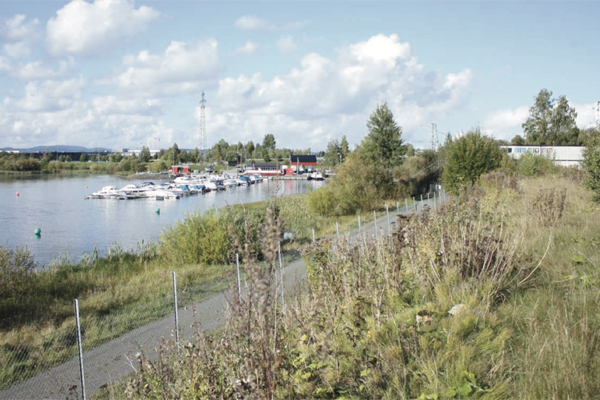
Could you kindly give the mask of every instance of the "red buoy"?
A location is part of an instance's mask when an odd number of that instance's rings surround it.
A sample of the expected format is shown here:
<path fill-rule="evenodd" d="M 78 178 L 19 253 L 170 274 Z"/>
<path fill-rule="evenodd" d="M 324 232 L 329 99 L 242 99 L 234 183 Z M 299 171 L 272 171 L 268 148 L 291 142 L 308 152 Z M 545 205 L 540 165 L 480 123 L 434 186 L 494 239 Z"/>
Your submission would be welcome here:
<path fill-rule="evenodd" d="M 20 197 L 20 193 L 18 191 L 16 194 L 16 197 Z"/>

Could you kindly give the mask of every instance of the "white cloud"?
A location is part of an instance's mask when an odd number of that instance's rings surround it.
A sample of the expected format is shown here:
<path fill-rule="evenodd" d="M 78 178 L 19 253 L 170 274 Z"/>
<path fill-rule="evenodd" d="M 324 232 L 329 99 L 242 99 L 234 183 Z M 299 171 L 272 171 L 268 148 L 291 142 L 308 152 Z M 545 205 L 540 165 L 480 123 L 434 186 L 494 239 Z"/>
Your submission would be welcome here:
<path fill-rule="evenodd" d="M 72 65 L 72 61 L 60 61 L 59 64 L 58 69 L 53 69 L 38 61 L 18 65 L 12 68 L 11 75 L 25 81 L 55 78 L 63 75 L 70 65 Z"/>
<path fill-rule="evenodd" d="M 483 129 L 486 133 L 491 135 L 498 139 L 510 140 L 514 136 L 523 134 L 522 124 L 526 121 L 529 115 L 529 106 L 523 106 L 515 109 L 507 109 L 498 111 L 493 113 L 486 118 L 483 124 Z"/>
<path fill-rule="evenodd" d="M 58 81 L 50 80 L 42 82 L 30 82 L 26 85 L 24 97 L 16 101 L 9 98 L 5 100 L 5 104 L 13 105 L 16 110 L 26 111 L 43 112 L 62 110 L 70 108 L 74 103 L 74 101 L 80 97 L 82 89 L 85 83 L 84 79 L 81 77 L 62 81 Z"/>
<path fill-rule="evenodd" d="M 143 142 L 148 142 L 159 136 L 164 143 L 172 143 L 175 139 L 175 131 L 158 118 L 162 114 L 160 102 L 153 100 L 134 100 L 120 99 L 114 96 L 104 96 L 85 101 L 79 98 L 78 84 L 70 82 L 36 84 L 36 90 L 30 87 L 22 100 L 6 99 L 0 107 L 0 129 L 3 133 L 2 140 L 5 146 L 26 147 L 42 144 L 71 144 L 89 147 L 100 146 L 114 148 L 136 146 Z M 56 98 L 44 100 L 43 91 L 51 92 L 56 89 Z M 32 99 L 34 91 L 38 91 L 39 99 Z M 60 106 L 51 106 L 52 100 Z"/>
<path fill-rule="evenodd" d="M 295 51 L 298 47 L 294 40 L 293 36 L 287 35 L 288 36 L 283 36 L 277 41 L 277 45 L 280 51 L 284 53 L 287 53 Z"/>
<path fill-rule="evenodd" d="M 29 43 L 23 42 L 19 42 L 15 43 L 8 43 L 4 45 L 4 50 L 7 55 L 13 58 L 21 58 L 27 56 L 31 53 L 31 47 Z"/>
<path fill-rule="evenodd" d="M 151 7 L 143 6 L 136 9 L 132 0 L 96 0 L 92 3 L 88 3 L 82 0 L 73 0 L 58 11 L 56 17 L 50 19 L 47 24 L 47 43 L 49 52 L 55 56 L 84 54 L 89 55 L 97 54 L 134 35 L 146 29 L 149 23 L 159 18 L 160 13 Z"/>
<path fill-rule="evenodd" d="M 234 54 L 252 55 L 255 54 L 258 49 L 258 45 L 257 44 L 250 41 L 249 41 L 245 43 L 245 45 L 234 50 Z"/>
<path fill-rule="evenodd" d="M 433 120 L 433 116 L 441 116 L 463 107 L 468 98 L 472 77 L 471 71 L 467 69 L 457 73 L 444 75 L 438 72 L 426 72 L 413 55 L 409 44 L 400 42 L 398 36 L 377 35 L 368 40 L 338 49 L 338 59 L 330 59 L 317 54 L 308 54 L 302 59 L 300 67 L 292 69 L 289 73 L 277 76 L 269 81 L 264 81 L 260 74 L 222 79 L 219 84 L 219 91 L 207 108 L 207 130 L 232 140 L 242 133 L 245 138 L 263 137 L 265 132 L 273 132 L 283 146 L 325 148 L 329 138 L 347 134 L 351 143 L 359 143 L 366 133 L 365 121 L 377 105 L 386 101 L 394 113 L 396 120 L 404 129 L 406 139 L 420 131 L 420 125 Z M 216 104 L 217 108 L 211 108 L 211 104 Z"/>
<path fill-rule="evenodd" d="M 5 21 L 3 25 L 0 26 L 0 39 L 5 42 L 3 47 L 5 52 L 9 57 L 16 58 L 20 58 L 25 57 L 31 54 L 31 50 L 32 42 L 37 38 L 37 29 L 40 22 L 36 19 L 26 21 L 27 17 L 19 13 L 12 18 Z"/>
<path fill-rule="evenodd" d="M 179 42 L 173 41 L 168 45 L 163 54 L 155 55 L 143 50 L 137 56 L 131 55 L 124 57 L 123 64 L 128 68 L 117 76 L 101 82 L 107 84 L 116 84 L 120 91 L 129 95 L 155 97 L 177 95 L 196 92 L 206 88 L 215 86 L 220 72 L 222 68 L 218 56 L 216 40 L 211 39 L 192 43 Z"/>
<path fill-rule="evenodd" d="M 206 121 L 209 144 L 223 137 L 229 142 L 261 138 L 268 132 L 274 133 L 281 147 L 324 149 L 329 138 L 346 135 L 352 145 L 359 143 L 366 133 L 366 120 L 377 105 L 386 100 L 404 131 L 403 138 L 408 140 L 422 130 L 421 125 L 463 108 L 470 92 L 472 73 L 467 69 L 449 74 L 426 70 L 413 55 L 409 44 L 400 41 L 397 35 L 377 35 L 367 40 L 337 49 L 337 57 L 330 58 L 314 53 L 305 55 L 296 68 L 267 80 L 260 75 L 219 78 L 221 70 L 215 39 L 193 43 L 172 42 L 161 54 L 144 51 L 123 58 L 123 70 L 102 81 L 110 94 L 89 98 L 89 86 L 83 79 L 52 80 L 27 83 L 23 98 L 7 97 L 0 107 L 0 129 L 4 145 L 33 145 L 43 143 L 69 143 L 87 146 L 128 147 L 160 136 L 162 144 L 175 141 L 183 147 L 196 145 L 198 120 L 177 131 L 163 116 L 171 100 L 160 100 L 165 96 L 178 95 L 207 89 Z M 5 62 L 0 56 L 0 70 Z"/>
<path fill-rule="evenodd" d="M 591 104 L 587 104 L 571 105 L 576 109 L 578 116 L 577 114 L 576 122 L 579 128 L 588 128 L 596 126 L 596 114 L 597 106 L 596 102 Z M 600 117 L 600 115 L 597 116 Z"/>
<path fill-rule="evenodd" d="M 290 23 L 282 24 L 273 24 L 263 19 L 251 15 L 247 15 L 239 18 L 234 22 L 235 27 L 245 30 L 260 31 L 276 31 L 291 30 L 300 28 L 308 25 L 309 21 L 299 21 Z"/>
<path fill-rule="evenodd" d="M 16 14 L 13 18 L 6 20 L 2 27 L 0 29 L 0 35 L 2 39 L 8 42 L 13 43 L 33 40 L 35 38 L 39 21 L 36 19 L 26 21 L 27 17 L 21 14 Z"/>

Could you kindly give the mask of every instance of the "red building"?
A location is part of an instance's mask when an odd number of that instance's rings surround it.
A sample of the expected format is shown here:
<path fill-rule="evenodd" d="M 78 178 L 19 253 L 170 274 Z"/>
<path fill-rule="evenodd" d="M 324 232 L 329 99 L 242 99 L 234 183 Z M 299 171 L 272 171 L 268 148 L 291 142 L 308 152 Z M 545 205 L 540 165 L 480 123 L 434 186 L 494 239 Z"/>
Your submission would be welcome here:
<path fill-rule="evenodd" d="M 190 174 L 192 172 L 190 166 L 188 165 L 172 165 L 171 168 L 174 175 Z"/>
<path fill-rule="evenodd" d="M 296 171 L 304 169 L 308 169 L 308 167 L 316 168 L 317 163 L 317 159 L 316 155 L 290 155 L 290 166 Z"/>

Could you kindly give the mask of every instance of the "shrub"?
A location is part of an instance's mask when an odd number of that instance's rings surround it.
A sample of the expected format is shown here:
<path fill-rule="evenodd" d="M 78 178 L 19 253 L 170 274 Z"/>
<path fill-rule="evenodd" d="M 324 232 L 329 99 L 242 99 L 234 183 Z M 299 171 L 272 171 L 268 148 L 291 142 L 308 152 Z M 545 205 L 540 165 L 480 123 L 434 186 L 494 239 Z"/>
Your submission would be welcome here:
<path fill-rule="evenodd" d="M 321 215 L 350 215 L 360 211 L 370 211 L 383 199 L 397 196 L 399 186 L 393 183 L 392 170 L 367 164 L 358 156 L 352 153 L 341 166 L 338 172 L 328 185 L 310 194 L 308 198 L 308 203 L 311 210 Z"/>
<path fill-rule="evenodd" d="M 202 215 L 198 212 L 186 216 L 183 221 L 177 221 L 174 226 L 166 228 L 161 235 L 162 248 L 161 253 L 164 257 L 172 262 L 183 264 L 223 264 L 230 258 L 231 242 L 227 230 L 227 226 L 218 212 L 211 210 Z"/>
<path fill-rule="evenodd" d="M 554 172 L 558 169 L 550 158 L 543 156 L 527 153 L 518 160 L 518 171 L 524 176 L 530 177 L 534 176 L 543 175 Z"/>
<path fill-rule="evenodd" d="M 29 251 L 26 247 L 18 247 L 15 251 L 11 250 L 5 249 L 0 246 L 0 292 L 4 298 L 11 297 L 17 300 L 26 295 L 31 287 L 35 277 L 37 265 Z"/>
<path fill-rule="evenodd" d="M 493 171 L 501 165 L 502 153 L 497 143 L 491 138 L 484 135 L 478 130 L 468 132 L 463 136 L 449 144 L 446 164 L 443 176 L 443 181 L 448 191 L 452 193 L 457 193 L 460 187 L 466 184 L 475 182 L 482 174 Z"/>
<path fill-rule="evenodd" d="M 307 194 L 307 203 L 310 211 L 318 215 L 326 216 L 330 216 L 334 214 L 336 203 L 335 194 L 330 184 L 317 190 L 311 192 Z"/>
<path fill-rule="evenodd" d="M 588 176 L 585 180 L 584 183 L 589 189 L 593 191 L 593 200 L 596 202 L 600 202 L 600 135 L 596 134 L 588 139 L 586 146 L 583 152 L 583 158 L 582 165 Z"/>

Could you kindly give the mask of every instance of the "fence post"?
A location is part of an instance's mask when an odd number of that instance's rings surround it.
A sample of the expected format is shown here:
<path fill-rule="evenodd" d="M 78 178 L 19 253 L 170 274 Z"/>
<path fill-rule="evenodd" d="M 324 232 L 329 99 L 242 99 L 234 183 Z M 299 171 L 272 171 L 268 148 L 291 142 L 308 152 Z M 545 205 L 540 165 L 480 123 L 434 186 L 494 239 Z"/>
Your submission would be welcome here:
<path fill-rule="evenodd" d="M 74 302 L 76 322 L 76 326 L 78 346 L 78 352 L 80 372 L 80 376 L 82 395 L 82 400 L 86 400 L 85 380 L 84 373 L 82 350 L 81 327 L 80 322 L 79 307 L 78 300 L 75 298 Z"/>
<path fill-rule="evenodd" d="M 336 221 L 336 230 L 337 238 L 339 238 L 339 223 L 340 222 Z"/>
<path fill-rule="evenodd" d="M 377 238 L 377 225 L 376 216 L 376 212 L 377 211 L 373 210 L 374 221 L 375 231 L 375 235 Z"/>
<path fill-rule="evenodd" d="M 391 234 L 391 228 L 390 224 L 389 211 L 387 203 L 386 205 L 386 213 L 387 219 L 388 231 L 388 235 Z"/>
<path fill-rule="evenodd" d="M 413 202 L 414 210 L 417 211 L 417 204 L 415 200 L 415 197 L 412 197 Z"/>
<path fill-rule="evenodd" d="M 408 212 L 408 205 L 406 197 L 405 200 L 405 213 Z"/>
<path fill-rule="evenodd" d="M 239 257 L 239 253 L 236 253 L 236 261 L 237 275 L 238 293 L 238 297 L 241 301 L 241 283 L 240 274 Z"/>
<path fill-rule="evenodd" d="M 313 227 L 312 230 L 312 242 L 315 243 L 315 231 Z"/>
<path fill-rule="evenodd" d="M 280 242 L 278 242 L 278 252 L 279 262 L 280 276 L 281 292 L 282 310 L 285 314 L 285 306 L 284 289 L 283 272 L 281 251 Z"/>
<path fill-rule="evenodd" d="M 420 200 L 422 203 L 423 199 L 423 194 L 421 194 L 420 196 Z"/>
<path fill-rule="evenodd" d="M 399 201 L 397 201 L 396 204 L 397 213 L 399 213 Z"/>
<path fill-rule="evenodd" d="M 175 314 L 174 312 L 175 320 L 175 337 L 177 348 L 177 352 L 179 356 L 180 352 L 179 331 L 178 306 L 177 293 L 177 288 L 176 273 L 172 271 L 173 288 L 174 304 L 174 308 Z"/>
<path fill-rule="evenodd" d="M 358 215 L 358 227 L 360 233 L 361 230 L 361 222 L 360 215 Z"/>

